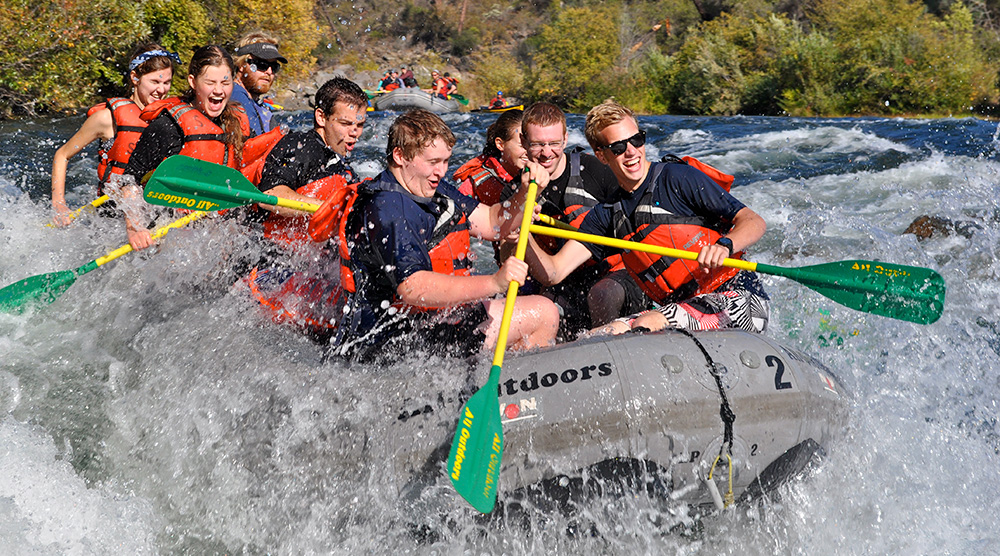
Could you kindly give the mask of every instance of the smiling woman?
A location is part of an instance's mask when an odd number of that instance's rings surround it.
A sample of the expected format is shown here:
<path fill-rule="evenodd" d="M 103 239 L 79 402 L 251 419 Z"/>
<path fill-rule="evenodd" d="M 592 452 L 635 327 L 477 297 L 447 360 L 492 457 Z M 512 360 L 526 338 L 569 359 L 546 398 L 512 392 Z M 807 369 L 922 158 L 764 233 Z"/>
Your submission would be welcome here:
<path fill-rule="evenodd" d="M 138 182 L 169 156 L 180 154 L 236 168 L 240 165 L 244 142 L 250 131 L 246 115 L 240 105 L 229 102 L 233 89 L 234 61 L 224 49 L 214 44 L 197 49 L 189 65 L 188 82 L 190 89 L 182 95 L 153 103 L 144 110 L 141 118 L 150 123 L 140 137 L 124 173 Z M 137 250 L 153 245 L 147 227 L 137 222 L 135 216 L 126 216 L 129 243 Z M 123 198 L 139 197 L 139 188 L 133 185 L 122 187 Z"/>
<path fill-rule="evenodd" d="M 96 140 L 102 140 L 102 147 L 99 152 L 100 159 L 98 167 L 99 193 L 103 193 L 102 189 L 112 173 L 120 174 L 128 161 L 138 136 L 147 125 L 138 115 L 149 104 L 165 97 L 169 91 L 173 75 L 173 64 L 180 61 L 177 54 L 165 51 L 160 45 L 146 43 L 136 47 L 130 57 L 128 67 L 124 75 L 124 81 L 131 93 L 128 98 L 111 98 L 91 108 L 83 125 L 64 145 L 57 150 L 53 158 L 51 185 L 55 224 L 62 226 L 70 223 L 69 209 L 65 201 L 65 180 L 68 160 L 80 152 L 86 146 Z"/>

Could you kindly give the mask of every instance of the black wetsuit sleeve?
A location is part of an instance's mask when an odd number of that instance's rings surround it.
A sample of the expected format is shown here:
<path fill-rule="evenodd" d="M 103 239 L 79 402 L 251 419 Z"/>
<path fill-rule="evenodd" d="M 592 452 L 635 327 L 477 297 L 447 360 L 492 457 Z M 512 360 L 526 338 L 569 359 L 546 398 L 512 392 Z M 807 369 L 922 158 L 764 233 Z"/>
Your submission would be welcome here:
<path fill-rule="evenodd" d="M 179 153 L 184 145 L 184 137 L 180 128 L 172 118 L 164 111 L 142 132 L 123 173 L 134 177 L 137 183 L 141 182 L 143 176 L 152 171 L 166 158 Z"/>
<path fill-rule="evenodd" d="M 319 157 L 311 147 L 312 143 L 303 141 L 303 137 L 298 134 L 290 134 L 279 141 L 268 155 L 264 165 L 258 189 L 264 193 L 278 186 L 284 185 L 294 190 L 308 182 L 309 174 L 313 168 L 307 163 Z"/>
<path fill-rule="evenodd" d="M 620 188 L 616 178 L 609 166 L 603 163 L 594 155 L 581 156 L 581 164 L 583 168 L 581 173 L 584 189 L 596 198 L 598 204 L 614 202 L 617 198 Z"/>

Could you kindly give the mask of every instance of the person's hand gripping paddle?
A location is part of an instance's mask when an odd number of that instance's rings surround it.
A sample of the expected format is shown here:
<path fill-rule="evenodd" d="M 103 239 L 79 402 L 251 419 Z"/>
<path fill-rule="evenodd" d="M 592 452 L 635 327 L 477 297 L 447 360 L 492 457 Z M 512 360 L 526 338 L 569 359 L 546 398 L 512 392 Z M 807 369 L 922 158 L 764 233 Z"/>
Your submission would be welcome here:
<path fill-rule="evenodd" d="M 497 394 L 509 328 L 518 289 L 518 283 L 513 281 L 509 285 L 491 370 L 487 382 L 462 407 L 447 463 L 447 472 L 457 492 L 477 510 L 483 513 L 491 512 L 496 502 L 498 481 L 504 441 Z M 528 187 L 515 255 L 519 259 L 523 260 L 526 252 L 530 224 L 534 213 L 537 185 L 533 179 Z"/>

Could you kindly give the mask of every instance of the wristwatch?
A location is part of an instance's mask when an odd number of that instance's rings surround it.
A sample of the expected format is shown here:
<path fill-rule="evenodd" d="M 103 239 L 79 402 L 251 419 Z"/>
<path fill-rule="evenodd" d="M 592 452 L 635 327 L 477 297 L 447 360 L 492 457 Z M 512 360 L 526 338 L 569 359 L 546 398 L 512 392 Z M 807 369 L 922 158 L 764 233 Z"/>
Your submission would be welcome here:
<path fill-rule="evenodd" d="M 726 237 L 722 237 L 715 242 L 715 243 L 722 246 L 727 248 L 729 252 L 728 257 L 732 257 L 733 252 L 734 248 L 732 240 Z"/>

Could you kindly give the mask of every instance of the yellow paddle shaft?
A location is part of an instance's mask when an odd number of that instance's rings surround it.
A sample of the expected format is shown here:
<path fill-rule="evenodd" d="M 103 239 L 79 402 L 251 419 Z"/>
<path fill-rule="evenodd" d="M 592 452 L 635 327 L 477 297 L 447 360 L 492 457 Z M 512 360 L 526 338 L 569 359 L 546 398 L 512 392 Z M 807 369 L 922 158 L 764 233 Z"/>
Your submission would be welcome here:
<path fill-rule="evenodd" d="M 103 204 L 109 200 L 109 196 L 105 194 L 97 198 L 86 205 L 84 205 L 68 213 L 67 216 L 70 220 L 74 219 L 85 209 L 89 207 L 96 208 Z M 46 223 L 45 227 L 54 227 L 53 223 Z"/>
<path fill-rule="evenodd" d="M 683 250 L 599 236 L 576 231 L 560 229 L 536 225 L 530 225 L 530 231 L 537 234 L 597 244 L 615 248 L 649 253 L 678 259 L 697 260 L 698 252 Z M 723 266 L 752 271 L 756 271 L 758 263 L 737 259 L 727 258 L 723 261 Z"/>
<path fill-rule="evenodd" d="M 182 227 L 190 223 L 213 213 L 205 212 L 194 212 L 154 231 L 151 235 L 152 239 L 156 240 L 167 234 L 170 230 Z M 95 260 L 96 266 L 100 266 L 133 251 L 131 244 L 126 244 Z"/>
<path fill-rule="evenodd" d="M 507 294 L 499 332 L 496 343 L 493 364 L 495 368 L 501 367 L 503 362 L 511 320 L 519 284 L 515 281 L 511 281 L 508 286 Z M 523 208 L 523 215 L 515 253 L 516 258 L 523 260 L 526 253 L 530 226 L 533 216 L 538 184 L 533 180 L 529 184 L 526 198 Z"/>

